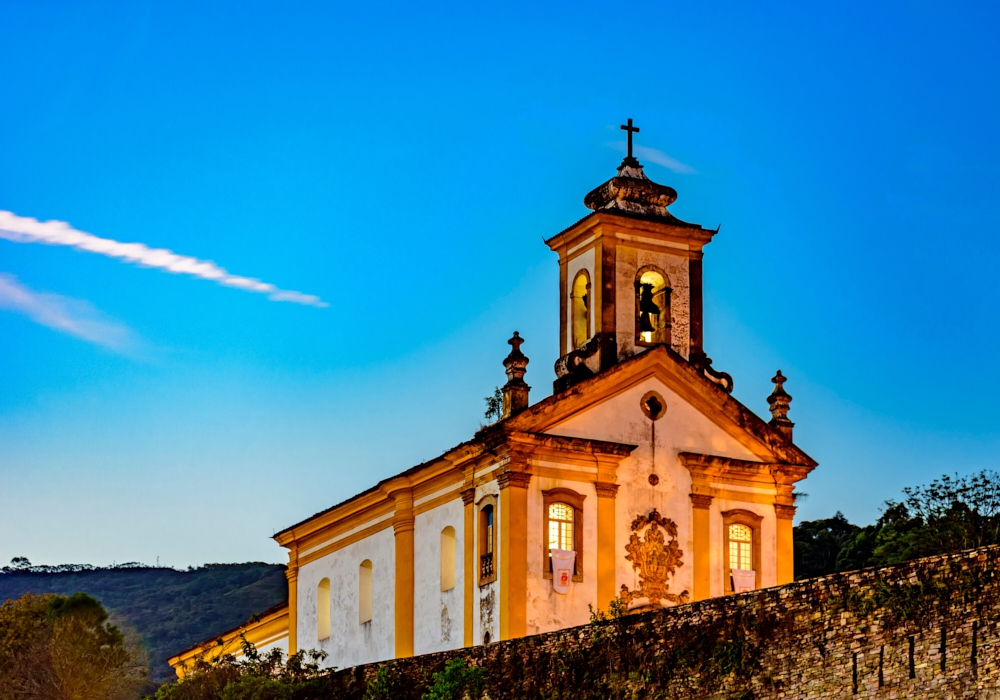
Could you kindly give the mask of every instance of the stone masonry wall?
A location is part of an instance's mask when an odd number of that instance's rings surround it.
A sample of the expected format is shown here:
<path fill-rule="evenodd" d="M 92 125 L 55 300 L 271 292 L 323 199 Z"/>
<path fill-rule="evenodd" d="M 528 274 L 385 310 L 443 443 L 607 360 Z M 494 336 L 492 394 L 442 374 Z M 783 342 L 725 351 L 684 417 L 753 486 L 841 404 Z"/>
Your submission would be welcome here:
<path fill-rule="evenodd" d="M 360 699 L 382 667 L 382 682 L 393 686 L 386 697 L 418 699 L 448 659 L 460 658 L 484 671 L 489 698 L 784 698 L 973 698 L 1000 700 L 1000 546 L 919 560 L 893 567 L 846 573 L 510 641 L 343 670 L 324 680 L 323 697 Z"/>

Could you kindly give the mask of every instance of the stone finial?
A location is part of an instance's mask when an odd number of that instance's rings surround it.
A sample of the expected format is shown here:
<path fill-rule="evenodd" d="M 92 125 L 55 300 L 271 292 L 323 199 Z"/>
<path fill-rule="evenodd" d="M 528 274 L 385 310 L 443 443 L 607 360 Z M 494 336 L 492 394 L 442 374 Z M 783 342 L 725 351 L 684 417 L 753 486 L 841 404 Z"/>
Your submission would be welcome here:
<path fill-rule="evenodd" d="M 508 342 L 513 348 L 503 363 L 508 380 L 502 389 L 503 397 L 503 407 L 502 418 L 505 419 L 519 412 L 528 406 L 530 388 L 523 379 L 529 359 L 521 352 L 520 347 L 524 341 L 516 330 Z"/>
<path fill-rule="evenodd" d="M 787 441 L 791 442 L 794 423 L 787 418 L 792 398 L 784 389 L 783 385 L 786 380 L 779 369 L 771 381 L 775 384 L 775 388 L 767 399 L 772 417 L 769 425 L 775 428 L 784 436 Z"/>

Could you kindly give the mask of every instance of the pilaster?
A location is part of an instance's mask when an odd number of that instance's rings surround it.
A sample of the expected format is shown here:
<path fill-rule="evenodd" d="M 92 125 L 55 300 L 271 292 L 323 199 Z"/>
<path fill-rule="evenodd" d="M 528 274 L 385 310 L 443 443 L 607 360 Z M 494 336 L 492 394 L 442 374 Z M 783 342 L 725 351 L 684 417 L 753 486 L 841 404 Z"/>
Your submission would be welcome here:
<path fill-rule="evenodd" d="M 463 624 L 464 622 L 463 643 L 467 647 L 473 645 L 473 624 L 475 585 L 477 578 L 477 570 L 475 558 L 475 509 L 474 502 L 476 490 L 473 485 L 461 492 L 461 496 L 464 508 L 464 537 L 463 541 L 464 553 L 464 607 Z"/>
<path fill-rule="evenodd" d="M 286 572 L 286 578 L 288 582 L 288 654 L 292 655 L 298 650 L 297 643 L 297 593 L 298 565 L 297 548 L 292 548 L 289 553 L 289 563 Z"/>
<path fill-rule="evenodd" d="M 600 269 L 600 285 L 599 296 L 595 295 L 595 300 L 599 300 L 600 320 L 599 327 L 601 334 L 601 346 L 600 369 L 604 370 L 614 365 L 618 359 L 616 309 L 616 287 L 617 243 L 614 237 L 601 238 L 598 250 Z"/>
<path fill-rule="evenodd" d="M 713 500 L 711 495 L 692 493 L 690 497 L 692 504 L 693 555 L 693 587 L 692 600 L 697 601 L 709 598 L 711 594 L 711 546 L 710 511 Z"/>
<path fill-rule="evenodd" d="M 777 489 L 774 506 L 776 523 L 777 585 L 794 582 L 794 553 L 793 522 L 796 511 L 795 505 L 794 484 L 804 478 L 802 471 L 794 467 L 779 466 L 772 470 Z"/>
<path fill-rule="evenodd" d="M 407 480 L 402 479 L 392 481 L 383 488 L 385 494 L 394 500 L 395 510 L 392 523 L 395 537 L 395 594 L 394 598 L 395 644 L 395 658 L 403 658 L 412 656 L 414 647 L 414 535 L 415 523 L 413 509 L 413 493 Z"/>
<path fill-rule="evenodd" d="M 509 464 L 506 470 L 497 475 L 500 492 L 500 565 L 499 569 L 500 597 L 500 639 L 505 640 L 525 636 L 527 632 L 526 618 L 527 614 L 527 491 L 531 475 L 521 470 L 527 467 L 526 460 L 522 463 L 514 462 Z"/>
<path fill-rule="evenodd" d="M 616 596 L 616 570 L 615 561 L 616 539 L 616 496 L 619 488 L 619 484 L 600 481 L 594 483 L 597 499 L 597 605 L 599 610 L 605 610 Z"/>
<path fill-rule="evenodd" d="M 794 506 L 777 503 L 774 506 L 776 518 L 777 582 L 779 585 L 794 582 L 794 554 L 793 521 L 796 510 Z"/>

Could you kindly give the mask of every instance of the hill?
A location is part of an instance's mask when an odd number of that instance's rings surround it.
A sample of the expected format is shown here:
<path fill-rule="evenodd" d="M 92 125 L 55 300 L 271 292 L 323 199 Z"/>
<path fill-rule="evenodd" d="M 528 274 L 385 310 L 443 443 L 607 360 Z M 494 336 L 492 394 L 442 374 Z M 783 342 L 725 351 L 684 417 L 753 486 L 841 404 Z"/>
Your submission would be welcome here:
<path fill-rule="evenodd" d="M 84 566 L 32 567 L 21 559 L 21 565 L 0 570 L 0 600 L 15 599 L 28 592 L 67 594 L 85 592 L 99 599 L 106 608 L 126 621 L 143 637 L 149 654 L 151 680 L 160 683 L 177 677 L 165 660 L 172 654 L 245 622 L 254 614 L 287 600 L 287 585 L 284 566 L 257 562 L 238 564 L 210 564 L 187 571 L 130 564 L 104 568 Z"/>

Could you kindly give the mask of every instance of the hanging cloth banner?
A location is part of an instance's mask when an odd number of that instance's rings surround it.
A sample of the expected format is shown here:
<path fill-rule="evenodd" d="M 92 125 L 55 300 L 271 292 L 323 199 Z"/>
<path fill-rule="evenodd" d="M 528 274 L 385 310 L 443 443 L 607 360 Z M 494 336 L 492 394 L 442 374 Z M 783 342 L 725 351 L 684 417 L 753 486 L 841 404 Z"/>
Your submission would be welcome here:
<path fill-rule="evenodd" d="M 732 569 L 733 592 L 739 593 L 755 590 L 756 578 L 754 570 L 744 570 Z"/>
<path fill-rule="evenodd" d="M 576 557 L 576 552 L 552 548 L 550 552 L 552 562 L 553 586 L 556 592 L 564 595 L 568 592 L 571 585 Z"/>

